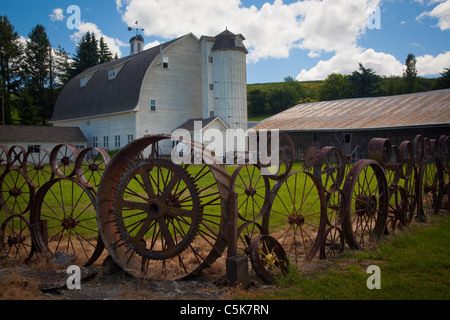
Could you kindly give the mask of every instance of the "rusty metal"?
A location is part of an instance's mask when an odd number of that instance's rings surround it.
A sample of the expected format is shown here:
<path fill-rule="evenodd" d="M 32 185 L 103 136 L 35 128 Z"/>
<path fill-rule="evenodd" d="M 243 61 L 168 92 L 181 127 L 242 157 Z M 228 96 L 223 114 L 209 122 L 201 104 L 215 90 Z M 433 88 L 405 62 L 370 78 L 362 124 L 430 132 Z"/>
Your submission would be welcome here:
<path fill-rule="evenodd" d="M 384 129 L 388 130 L 392 128 L 430 126 L 447 126 L 450 122 L 450 89 L 446 89 L 398 96 L 377 97 L 373 98 L 349 99 L 300 104 L 277 114 L 261 122 L 251 129 L 259 130 L 266 129 L 276 129 L 287 132 L 317 132 L 318 136 L 322 132 L 344 131 Z"/>
<path fill-rule="evenodd" d="M 289 267 L 289 259 L 282 245 L 273 237 L 266 235 L 261 235 L 253 240 L 250 246 L 249 251 L 250 260 L 255 273 L 265 282 L 272 283 L 279 277 L 288 273 Z"/>
<path fill-rule="evenodd" d="M 0 252 L 3 258 L 19 262 L 26 262 L 34 255 L 34 248 L 32 242 L 32 238 L 29 229 L 30 224 L 27 218 L 22 215 L 9 215 L 1 225 L 0 230 Z"/>
<path fill-rule="evenodd" d="M 79 153 L 78 149 L 76 146 L 69 144 L 61 144 L 53 148 L 50 155 L 50 165 L 52 170 L 58 177 L 65 178 L 71 177 L 75 175 L 75 162 Z"/>
<path fill-rule="evenodd" d="M 99 184 L 104 171 L 110 160 L 110 157 L 106 150 L 96 147 L 94 148 L 86 148 L 81 151 L 78 155 L 75 161 L 75 172 L 78 180 L 88 188 L 97 188 Z"/>
<path fill-rule="evenodd" d="M 129 273 L 134 275 L 168 279 L 180 279 L 199 274 L 202 270 L 208 267 L 221 256 L 227 244 L 226 232 L 227 220 L 227 206 L 230 182 L 230 176 L 223 166 L 217 164 L 206 156 L 203 152 L 204 147 L 193 141 L 189 146 L 192 156 L 202 155 L 202 164 L 198 165 L 185 164 L 182 169 L 186 173 L 178 173 L 185 180 L 189 176 L 190 193 L 195 202 L 191 212 L 194 229 L 179 247 L 167 241 L 175 233 L 165 230 L 165 239 L 160 237 L 157 240 L 163 249 L 167 247 L 171 252 L 168 256 L 160 255 L 144 254 L 138 248 L 144 248 L 144 243 L 140 246 L 132 244 L 117 227 L 124 223 L 116 212 L 118 206 L 117 201 L 122 201 L 121 196 L 117 197 L 117 190 L 123 187 L 128 175 L 135 171 L 130 171 L 146 148 L 155 149 L 153 145 L 171 139 L 171 135 L 156 135 L 142 138 L 132 142 L 118 152 L 110 162 L 104 173 L 98 189 L 97 200 L 97 211 L 100 233 L 106 248 L 115 262 Z M 179 200 L 176 193 L 171 192 L 171 188 L 164 188 L 161 194 L 147 194 L 147 200 L 150 207 L 153 201 Z M 146 249 L 156 245 L 148 238 L 148 234 L 143 236 L 139 234 L 138 238 L 147 240 Z M 148 190 L 152 188 L 151 182 L 143 180 L 140 185 Z M 151 217 L 146 210 L 148 216 L 146 225 L 151 224 Z M 172 259 L 163 259 L 173 255 Z M 159 260 L 151 260 L 154 258 L 162 258 Z M 161 222 L 160 227 L 165 225 Z"/>
<path fill-rule="evenodd" d="M 369 244 L 377 241 L 381 237 L 385 230 L 388 215 L 389 195 L 389 190 L 387 180 L 383 168 L 376 160 L 365 159 L 357 162 L 352 168 L 346 178 L 343 189 L 347 204 L 345 217 L 342 223 L 342 229 L 347 242 L 351 248 L 362 248 Z"/>
<path fill-rule="evenodd" d="M 25 178 L 34 188 L 38 188 L 47 182 L 53 179 L 55 175 L 51 169 L 49 165 L 50 159 L 50 152 L 44 148 L 40 147 L 36 149 L 40 152 L 37 155 L 34 149 L 27 152 L 24 158 L 23 164 L 21 169 Z M 43 153 L 43 155 L 40 154 Z"/>
<path fill-rule="evenodd" d="M 78 263 L 88 265 L 97 261 L 104 247 L 116 264 L 132 275 L 160 279 L 184 279 L 197 275 L 214 264 L 227 249 L 227 257 L 248 256 L 256 273 L 264 281 L 272 282 L 277 275 L 286 273 L 288 263 L 306 263 L 318 256 L 323 259 L 342 253 L 345 242 L 352 248 L 362 248 L 378 239 L 384 234 L 410 225 L 415 219 L 420 222 L 443 209 L 448 209 L 449 183 L 450 137 L 444 136 L 434 139 L 419 135 L 412 141 L 403 141 L 398 148 L 386 138 L 374 138 L 369 142 L 368 158 L 349 165 L 346 155 L 341 148 L 331 146 L 310 148 L 307 153 L 305 171 L 292 171 L 295 147 L 288 134 L 280 134 L 280 166 L 277 172 L 269 176 L 261 175 L 261 165 L 246 163 L 230 170 L 211 155 L 202 144 L 195 142 L 189 144 L 191 163 L 174 164 L 163 150 L 167 144 L 188 144 L 180 139 L 173 142 L 171 135 L 152 135 L 134 141 L 123 148 L 111 159 L 102 148 L 87 148 L 79 152 L 75 146 L 61 144 L 49 151 L 40 148 L 41 158 L 20 146 L 0 147 L 0 197 L 1 221 L 0 253 L 12 260 L 20 250 L 22 259 L 29 260 L 35 254 L 52 254 L 58 251 L 67 251 L 81 259 Z M 66 188 L 74 195 L 71 199 L 61 199 Z M 89 228 L 89 240 L 83 243 L 87 236 L 80 229 Z M 62 245 L 78 242 L 78 248 Z M 85 221 L 94 221 L 93 226 L 85 227 Z"/>
<path fill-rule="evenodd" d="M 385 166 L 389 165 L 391 159 L 392 149 L 392 145 L 390 139 L 382 138 L 374 138 L 370 140 L 368 147 L 368 159 L 372 159 L 377 161 L 380 165 Z"/>
<path fill-rule="evenodd" d="M 322 148 L 318 152 L 318 156 L 317 160 L 314 164 L 314 174 L 316 178 L 320 180 L 325 191 L 329 193 L 333 193 L 340 189 L 345 177 L 346 161 L 343 153 L 340 149 L 331 146 L 327 146 Z"/>
<path fill-rule="evenodd" d="M 6 212 L 12 215 L 17 214 L 21 215 L 29 212 L 34 197 L 35 189 L 30 183 L 28 183 L 20 170 L 15 168 L 11 168 L 8 170 L 4 171 L 0 178 L 0 205 Z"/>
<path fill-rule="evenodd" d="M 275 171 L 273 174 L 267 175 L 268 178 L 276 181 L 280 181 L 286 178 L 290 172 L 295 161 L 295 148 L 294 143 L 291 137 L 287 133 L 280 132 L 279 135 L 278 147 L 279 155 L 279 162 L 277 168 L 270 168 Z M 268 154 L 272 154 L 271 153 L 272 138 L 270 134 L 268 138 L 267 150 Z"/>
<path fill-rule="evenodd" d="M 342 231 L 339 227 L 331 226 L 326 229 L 323 242 L 322 242 L 320 250 L 320 259 L 326 259 L 331 257 L 335 257 L 339 255 L 344 251 L 345 245 L 345 241 L 344 236 Z"/>
<path fill-rule="evenodd" d="M 327 211 L 325 194 L 322 186 L 319 180 L 310 173 L 302 171 L 294 171 L 289 174 L 285 180 L 277 182 L 272 191 L 270 208 L 267 213 L 263 216 L 262 225 L 265 233 L 274 237 L 285 249 L 292 262 L 299 263 L 303 261 L 311 261 L 319 250 L 324 234 L 327 222 Z"/>
<path fill-rule="evenodd" d="M 17 168 L 17 169 L 21 168 L 24 162 L 24 159 L 26 152 L 25 148 L 21 146 L 16 145 L 11 147 L 8 151 L 7 157 L 8 159 L 9 165 L 13 168 Z"/>
<path fill-rule="evenodd" d="M 51 256 L 57 252 L 64 252 L 73 256 L 77 265 L 84 266 L 90 265 L 96 261 L 102 252 L 104 247 L 102 242 L 98 234 L 98 228 L 96 219 L 95 202 L 95 195 L 93 191 L 85 187 L 75 179 L 58 177 L 49 181 L 45 184 L 37 191 L 36 200 L 33 204 L 33 210 L 30 217 L 31 227 L 34 243 L 36 247 L 36 251 L 42 254 Z M 71 195 L 69 198 L 64 196 L 65 189 Z"/>

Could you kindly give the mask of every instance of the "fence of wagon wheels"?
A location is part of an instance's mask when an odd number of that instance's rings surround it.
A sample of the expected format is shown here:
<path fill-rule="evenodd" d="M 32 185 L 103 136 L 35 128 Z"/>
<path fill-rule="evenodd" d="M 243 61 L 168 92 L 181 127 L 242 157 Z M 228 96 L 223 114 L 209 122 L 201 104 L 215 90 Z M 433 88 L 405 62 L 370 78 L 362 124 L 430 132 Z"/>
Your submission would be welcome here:
<path fill-rule="evenodd" d="M 447 135 L 435 140 L 418 135 L 413 141 L 404 141 L 398 146 L 392 145 L 390 139 L 374 138 L 369 142 L 367 159 L 351 162 L 344 152 L 335 146 L 311 147 L 304 152 L 302 170 L 293 171 L 295 147 L 288 135 L 280 134 L 280 168 L 275 174 L 263 175 L 264 165 L 245 163 L 231 168 L 219 163 L 202 144 L 191 142 L 189 156 L 201 158 L 189 163 L 176 164 L 162 154 L 160 145 L 172 140 L 170 135 L 154 135 L 135 140 L 122 149 L 111 159 L 104 149 L 88 148 L 81 151 L 71 145 L 60 145 L 49 151 L 44 149 L 27 151 L 18 145 L 8 149 L 0 146 L 0 200 L 1 208 L 0 249 L 3 258 L 27 261 L 34 255 L 52 256 L 58 252 L 70 253 L 76 260 L 73 264 L 86 265 L 94 263 L 105 249 L 115 263 L 132 275 L 160 279 L 178 280 L 198 275 L 226 254 L 227 260 L 236 257 L 248 257 L 255 272 L 263 281 L 272 282 L 280 274 L 286 273 L 291 265 L 307 263 L 315 258 L 325 259 L 340 254 L 346 245 L 353 249 L 363 248 L 378 241 L 383 235 L 408 226 L 414 220 L 425 221 L 442 208 L 449 209 L 450 140 Z"/>

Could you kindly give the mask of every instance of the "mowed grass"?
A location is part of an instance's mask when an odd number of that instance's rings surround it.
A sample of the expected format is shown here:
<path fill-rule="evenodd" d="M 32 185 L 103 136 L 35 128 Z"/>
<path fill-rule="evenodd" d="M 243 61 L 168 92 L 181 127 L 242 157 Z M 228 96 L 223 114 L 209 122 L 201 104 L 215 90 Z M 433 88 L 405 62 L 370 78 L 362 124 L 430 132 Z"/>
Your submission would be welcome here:
<path fill-rule="evenodd" d="M 240 295 L 237 299 L 286 300 L 445 300 L 450 299 L 450 261 L 449 250 L 450 228 L 450 218 L 447 214 L 433 216 L 431 224 L 413 224 L 407 229 L 394 235 L 385 236 L 377 246 L 372 249 L 349 251 L 335 259 L 317 261 L 315 266 L 298 271 L 291 271 L 287 276 L 280 279 L 277 284 L 278 288 L 267 293 L 254 296 Z M 372 274 L 367 273 L 367 269 L 371 264 L 380 267 L 380 289 L 368 289 L 367 280 Z"/>

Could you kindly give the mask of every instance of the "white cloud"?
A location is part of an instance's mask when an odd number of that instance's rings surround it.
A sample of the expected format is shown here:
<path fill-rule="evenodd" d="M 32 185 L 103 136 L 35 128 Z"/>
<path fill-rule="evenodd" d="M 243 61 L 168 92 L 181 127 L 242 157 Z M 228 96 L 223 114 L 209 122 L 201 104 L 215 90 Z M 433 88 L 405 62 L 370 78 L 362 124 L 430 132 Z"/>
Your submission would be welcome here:
<path fill-rule="evenodd" d="M 84 36 L 87 32 L 94 33 L 97 40 L 100 40 L 101 37 L 103 37 L 105 42 L 113 55 L 117 54 L 120 59 L 121 55 L 121 47 L 125 47 L 129 45 L 118 39 L 107 36 L 101 31 L 96 24 L 88 22 L 81 22 L 77 32 L 70 36 L 71 40 L 77 43 L 81 40 L 82 36 Z"/>
<path fill-rule="evenodd" d="M 444 68 L 448 68 L 450 65 L 450 51 L 446 52 L 438 55 L 439 56 L 434 57 L 430 55 L 426 55 L 415 58 L 418 60 L 416 64 L 419 76 L 436 75 L 443 72 Z"/>
<path fill-rule="evenodd" d="M 358 70 L 360 62 L 365 68 L 370 68 L 380 75 L 401 75 L 403 66 L 395 57 L 389 54 L 374 51 L 373 49 L 365 49 L 358 47 L 350 47 L 337 53 L 332 58 L 326 61 L 321 61 L 314 67 L 309 70 L 303 69 L 297 77 L 298 81 L 324 80 L 330 73 L 351 74 L 354 70 Z"/>
<path fill-rule="evenodd" d="M 57 8 L 53 9 L 51 14 L 49 16 L 51 21 L 63 21 L 65 17 L 63 13 L 63 9 L 61 8 Z"/>
<path fill-rule="evenodd" d="M 355 47 L 340 51 L 330 59 L 325 61 L 321 61 L 314 67 L 308 70 L 303 69 L 297 77 L 297 80 L 302 81 L 323 80 L 327 78 L 329 74 L 334 73 L 346 74 L 348 75 L 359 68 L 359 62 L 365 67 L 373 69 L 378 75 L 391 76 L 402 76 L 405 65 L 393 56 L 382 52 L 377 52 L 372 49 L 364 49 Z M 417 61 L 416 65 L 418 72 L 418 76 L 434 76 L 439 74 L 446 68 L 450 66 L 450 51 L 434 57 L 427 55 L 416 57 Z"/>
<path fill-rule="evenodd" d="M 420 20 L 425 17 L 429 17 L 434 18 L 438 20 L 438 22 L 436 26 L 440 28 L 442 32 L 443 31 L 448 30 L 450 29 L 450 0 L 447 0 L 443 2 L 441 1 L 430 1 L 429 5 L 436 4 L 434 3 L 442 2 L 431 10 L 432 11 L 426 11 L 419 15 L 416 19 L 416 20 Z"/>
<path fill-rule="evenodd" d="M 192 32 L 198 36 L 205 35 L 215 35 L 223 31 L 226 27 L 233 32 L 243 34 L 247 39 L 245 43 L 249 50 L 248 61 L 253 62 L 266 58 L 285 58 L 289 57 L 291 50 L 297 48 L 307 50 L 311 56 L 316 56 L 322 52 L 332 52 L 342 47 L 354 46 L 361 35 L 365 33 L 369 6 L 378 4 L 379 0 L 307 0 L 286 4 L 281 0 L 276 0 L 272 3 L 266 3 L 258 9 L 254 6 L 245 7 L 240 0 L 116 0 L 116 5 L 124 21 L 132 27 L 137 19 L 144 29 L 147 36 L 157 36 L 167 39 L 179 36 Z"/>

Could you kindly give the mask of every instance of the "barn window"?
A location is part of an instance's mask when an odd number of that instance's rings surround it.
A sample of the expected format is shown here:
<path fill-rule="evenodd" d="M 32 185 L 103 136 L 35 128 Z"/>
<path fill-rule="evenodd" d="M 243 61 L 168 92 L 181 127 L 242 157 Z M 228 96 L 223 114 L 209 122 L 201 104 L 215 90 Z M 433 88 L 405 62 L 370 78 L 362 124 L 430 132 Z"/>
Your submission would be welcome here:
<path fill-rule="evenodd" d="M 116 135 L 115 138 L 115 148 L 120 148 L 121 145 L 120 140 L 120 135 Z"/>
<path fill-rule="evenodd" d="M 109 69 L 108 72 L 108 79 L 111 80 L 115 79 L 116 75 L 116 70 L 114 67 L 113 69 Z"/>
<path fill-rule="evenodd" d="M 209 90 L 214 90 L 214 85 L 213 84 L 209 84 Z"/>
<path fill-rule="evenodd" d="M 214 57 L 210 56 L 209 55 L 208 60 L 209 63 L 213 63 L 213 58 Z"/>
<path fill-rule="evenodd" d="M 98 137 L 94 136 L 96 137 L 93 137 L 93 147 L 95 147 L 93 148 L 98 147 Z"/>
<path fill-rule="evenodd" d="M 104 148 L 109 148 L 109 138 L 108 136 L 104 136 L 103 139 L 103 144 Z"/>
<path fill-rule="evenodd" d="M 162 67 L 164 69 L 169 69 L 169 57 L 165 56 L 164 58 L 163 56 Z"/>
<path fill-rule="evenodd" d="M 153 99 L 151 100 L 150 101 L 150 111 L 155 112 L 157 111 L 157 101 Z"/>
<path fill-rule="evenodd" d="M 28 145 L 27 150 L 28 152 L 33 153 L 39 154 L 40 152 L 40 147 L 42 146 L 38 145 Z"/>
<path fill-rule="evenodd" d="M 127 142 L 128 144 L 132 142 L 134 139 L 134 135 L 132 134 L 128 134 L 127 137 Z"/>

